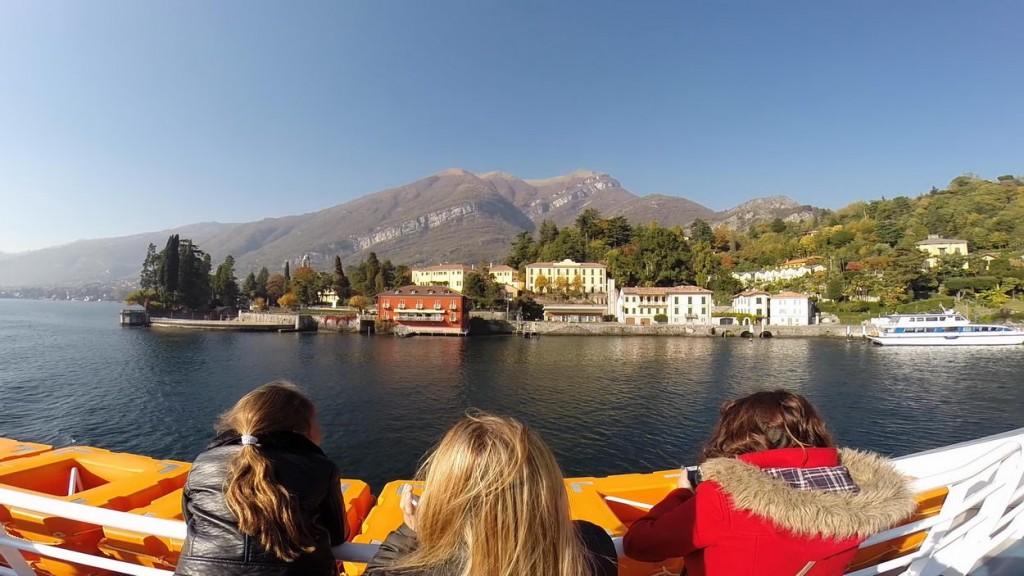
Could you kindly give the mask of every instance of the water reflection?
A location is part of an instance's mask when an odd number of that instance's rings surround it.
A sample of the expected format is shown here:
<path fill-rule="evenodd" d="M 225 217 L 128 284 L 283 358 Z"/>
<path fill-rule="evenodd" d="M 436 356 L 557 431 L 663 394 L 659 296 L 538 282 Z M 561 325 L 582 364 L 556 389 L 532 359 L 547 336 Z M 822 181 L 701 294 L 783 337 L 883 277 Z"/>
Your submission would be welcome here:
<path fill-rule="evenodd" d="M 0 435 L 61 445 L 76 442 L 167 458 L 192 459 L 210 438 L 215 417 L 254 386 L 278 378 L 292 379 L 306 388 L 317 403 L 328 453 L 350 474 L 375 484 L 411 475 L 423 454 L 471 406 L 521 417 L 545 435 L 569 475 L 595 475 L 669 468 L 693 461 L 724 400 L 766 388 L 784 387 L 806 394 L 819 407 L 842 443 L 898 455 L 1023 426 L 1019 375 L 1024 367 L 1024 348 L 919 349 L 881 348 L 842 340 L 636 337 L 454 338 L 401 338 L 322 334 L 249 334 L 117 328 L 116 305 L 0 301 Z"/>

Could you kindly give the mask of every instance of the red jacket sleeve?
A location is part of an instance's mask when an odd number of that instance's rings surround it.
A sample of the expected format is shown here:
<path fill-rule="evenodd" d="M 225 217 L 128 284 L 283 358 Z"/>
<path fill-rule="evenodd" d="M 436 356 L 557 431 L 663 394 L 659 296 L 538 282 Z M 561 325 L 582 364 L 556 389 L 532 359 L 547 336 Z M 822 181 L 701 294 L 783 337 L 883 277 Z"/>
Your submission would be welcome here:
<path fill-rule="evenodd" d="M 623 540 L 624 554 L 639 561 L 657 562 L 670 558 L 685 556 L 697 550 L 714 544 L 720 534 L 724 517 L 723 505 L 718 487 L 709 481 L 701 484 L 696 493 L 686 489 L 677 489 L 670 493 L 644 517 L 637 520 L 626 533 Z"/>

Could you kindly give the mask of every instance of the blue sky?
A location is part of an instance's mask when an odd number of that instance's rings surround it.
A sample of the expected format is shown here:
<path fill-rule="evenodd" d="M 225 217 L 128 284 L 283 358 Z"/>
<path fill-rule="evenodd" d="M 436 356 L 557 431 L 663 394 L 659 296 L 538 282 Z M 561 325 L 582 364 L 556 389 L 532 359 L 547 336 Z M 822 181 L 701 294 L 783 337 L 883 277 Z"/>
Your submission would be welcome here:
<path fill-rule="evenodd" d="M 855 200 L 919 194 L 967 171 L 987 177 L 1024 172 L 1023 2 L 951 0 L 551 2 L 538 0 L 378 0 L 335 2 L 180 1 L 172 2 L 102 1 L 46 2 L 11 0 L 0 3 L 0 252 L 32 249 L 81 239 L 125 235 L 202 221 L 237 222 L 314 211 L 451 167 L 543 178 L 583 168 L 610 173 L 636 194 L 673 193 L 721 210 L 757 196 L 785 194 L 800 202 L 835 208 Z"/>

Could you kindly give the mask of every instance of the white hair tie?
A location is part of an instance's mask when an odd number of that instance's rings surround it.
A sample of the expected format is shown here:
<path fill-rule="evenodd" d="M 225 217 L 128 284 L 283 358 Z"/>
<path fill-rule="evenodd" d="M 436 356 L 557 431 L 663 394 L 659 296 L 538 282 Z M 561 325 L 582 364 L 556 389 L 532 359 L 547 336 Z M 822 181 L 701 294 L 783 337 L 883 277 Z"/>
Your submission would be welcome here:
<path fill-rule="evenodd" d="M 258 439 L 256 436 L 248 435 L 241 435 L 241 443 L 243 446 L 248 445 L 258 445 Z"/>

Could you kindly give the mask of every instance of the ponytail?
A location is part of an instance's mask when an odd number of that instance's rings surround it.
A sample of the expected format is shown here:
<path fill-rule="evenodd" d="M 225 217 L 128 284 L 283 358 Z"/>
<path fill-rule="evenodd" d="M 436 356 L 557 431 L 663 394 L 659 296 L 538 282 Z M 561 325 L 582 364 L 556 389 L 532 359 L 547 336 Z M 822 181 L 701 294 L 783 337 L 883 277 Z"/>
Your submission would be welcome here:
<path fill-rule="evenodd" d="M 295 497 L 277 482 L 270 462 L 255 445 L 244 445 L 231 462 L 227 480 L 226 499 L 228 507 L 235 515 L 241 532 L 255 537 L 264 548 L 283 561 L 293 561 L 303 553 L 312 552 L 315 547 L 312 532 Z"/>
<path fill-rule="evenodd" d="M 241 532 L 257 539 L 264 549 L 283 561 L 293 561 L 302 554 L 315 550 L 315 531 L 309 519 L 305 517 L 295 496 L 277 481 L 272 463 L 263 453 L 254 436 L 270 432 L 284 431 L 300 433 L 308 437 L 312 431 L 316 412 L 311 401 L 292 383 L 276 381 L 260 387 L 240 399 L 233 408 L 221 416 L 216 427 L 219 432 L 231 431 L 243 436 L 243 444 L 230 463 L 225 488 L 226 504 L 236 518 Z"/>

